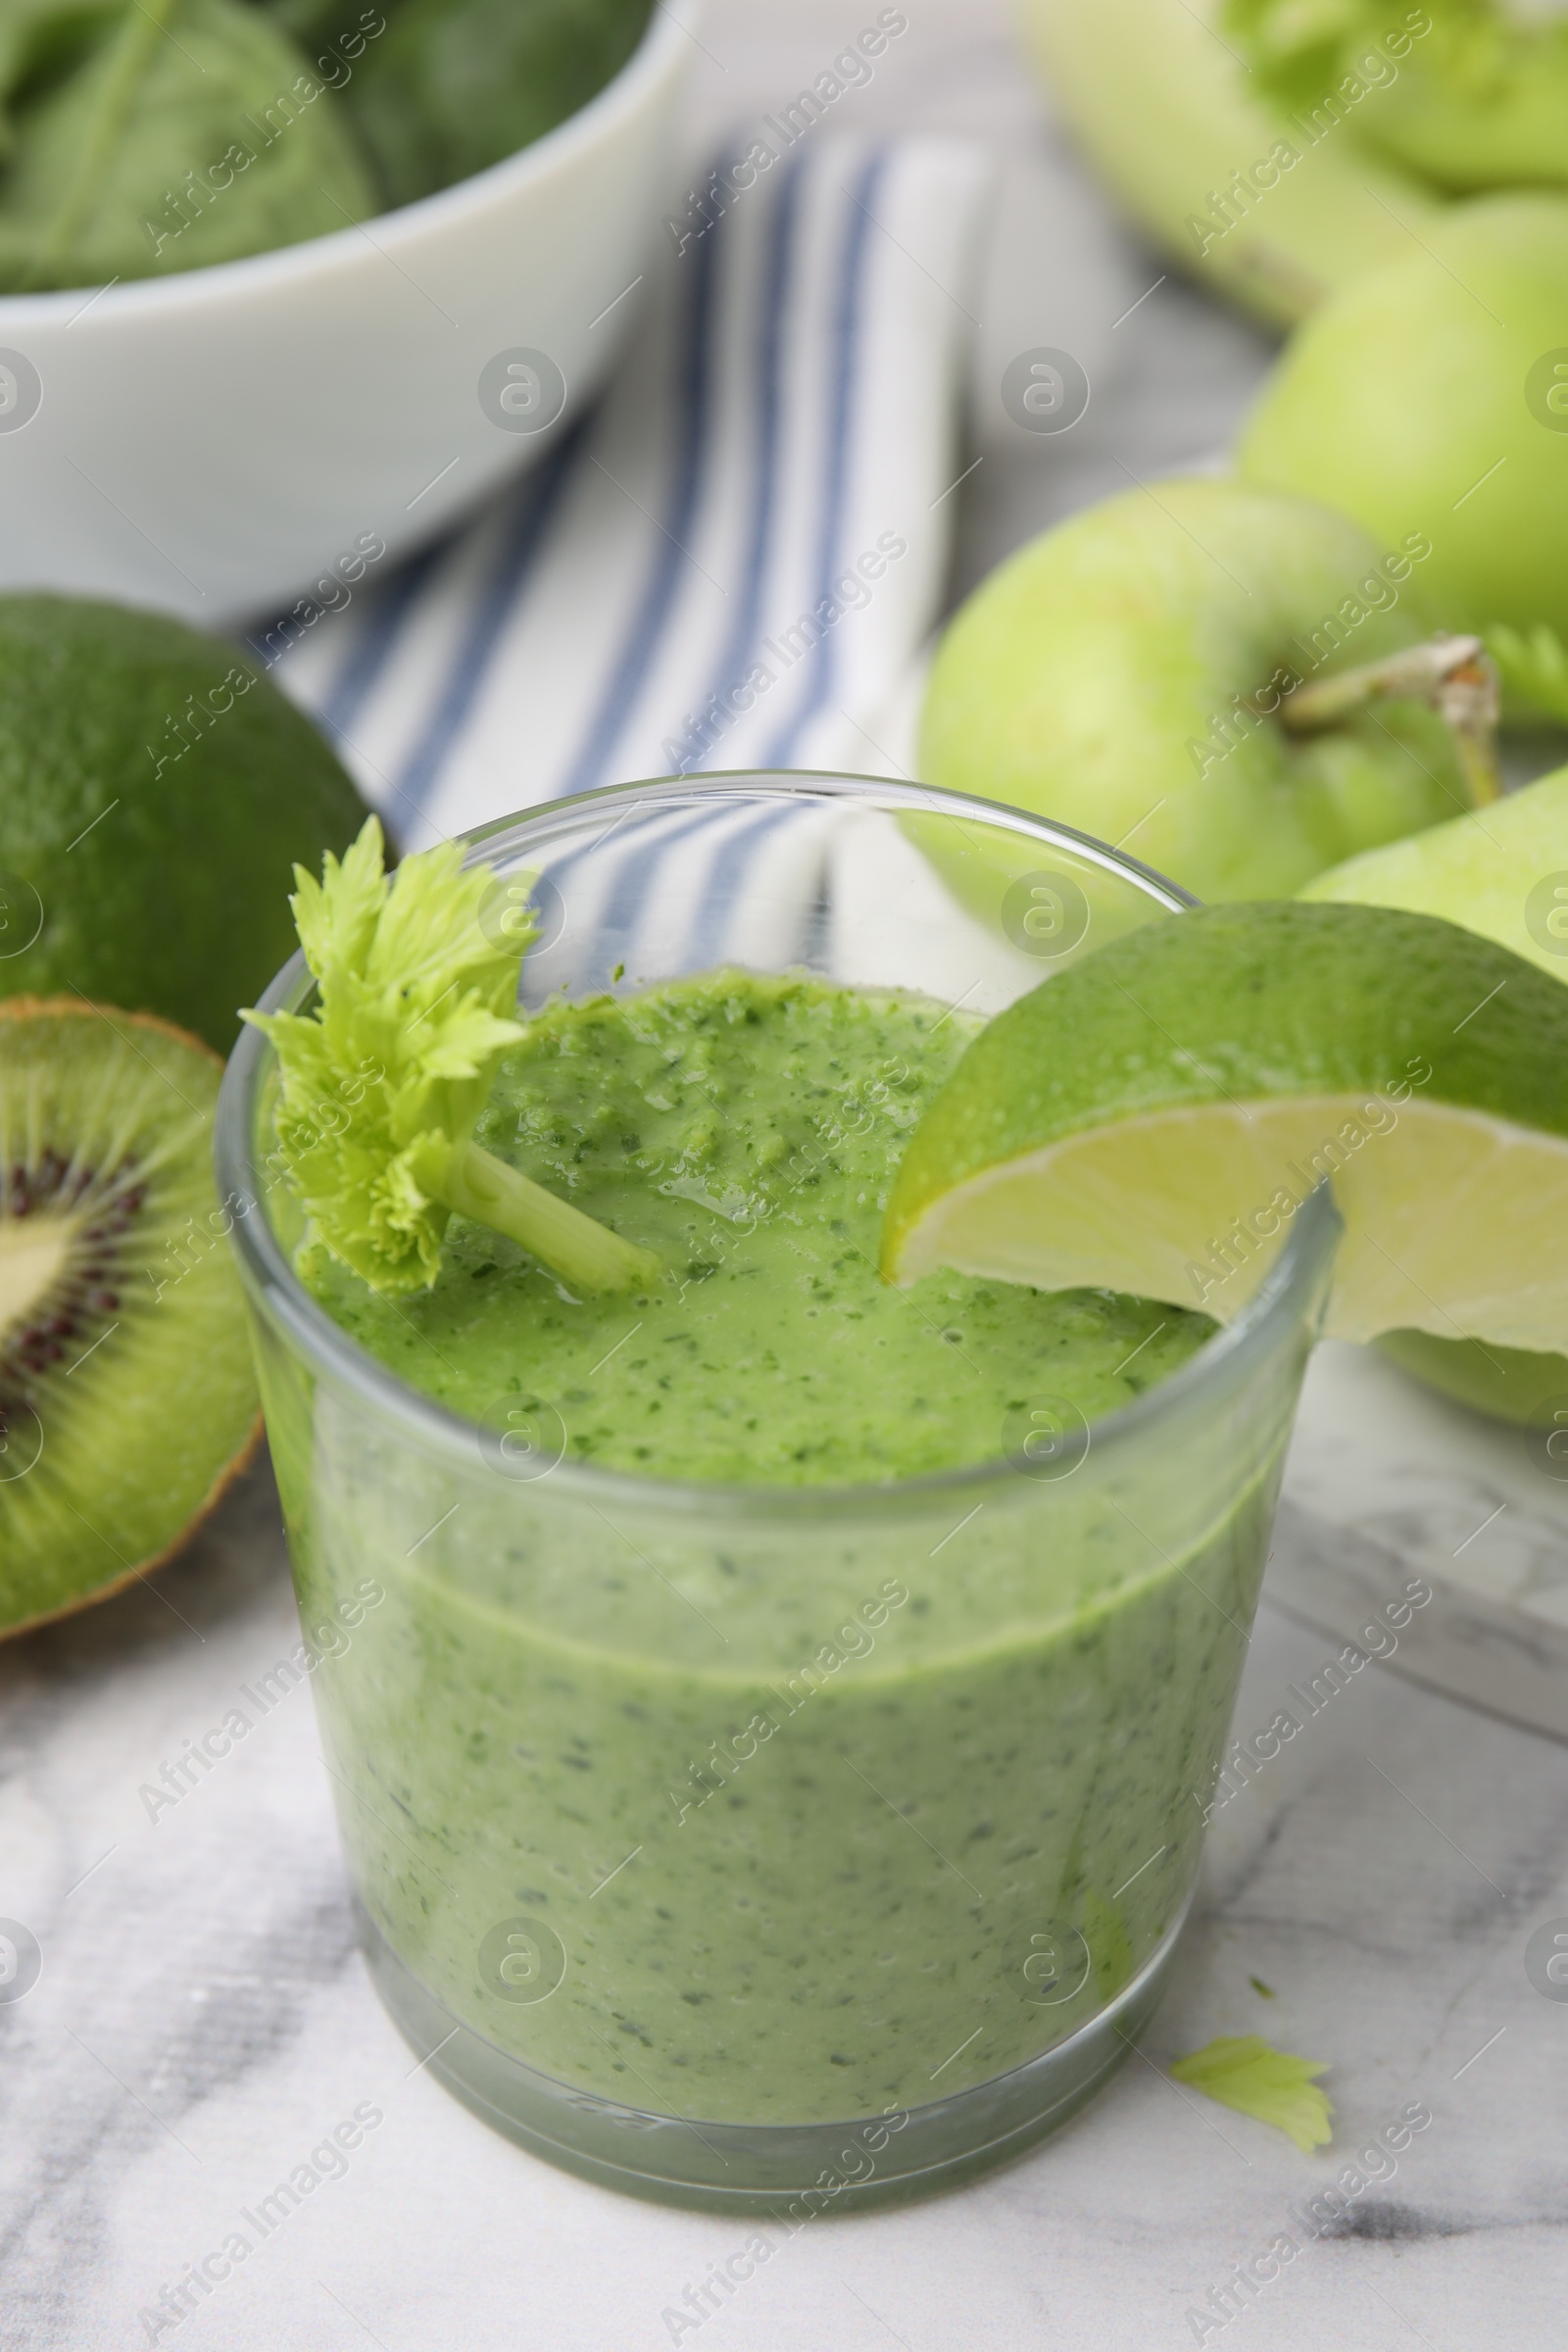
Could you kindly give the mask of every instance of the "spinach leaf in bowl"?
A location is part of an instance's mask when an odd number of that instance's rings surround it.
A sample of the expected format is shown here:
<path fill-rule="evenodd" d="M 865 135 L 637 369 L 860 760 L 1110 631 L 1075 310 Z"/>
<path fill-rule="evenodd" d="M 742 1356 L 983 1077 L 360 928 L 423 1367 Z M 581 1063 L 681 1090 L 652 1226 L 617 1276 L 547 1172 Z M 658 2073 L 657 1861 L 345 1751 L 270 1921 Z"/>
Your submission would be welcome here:
<path fill-rule="evenodd" d="M 504 160 L 585 105 L 621 68 L 641 40 L 653 0 L 381 0 L 388 29 L 368 48 L 342 94 L 390 205 L 413 201 Z M 328 39 L 331 8 L 320 0 L 293 0 L 301 22 Z"/>
<path fill-rule="evenodd" d="M 366 218 L 377 210 L 376 193 L 343 110 L 281 25 L 246 0 L 9 0 L 0 12 L 0 291 L 79 286 L 180 270 L 300 241 Z"/>

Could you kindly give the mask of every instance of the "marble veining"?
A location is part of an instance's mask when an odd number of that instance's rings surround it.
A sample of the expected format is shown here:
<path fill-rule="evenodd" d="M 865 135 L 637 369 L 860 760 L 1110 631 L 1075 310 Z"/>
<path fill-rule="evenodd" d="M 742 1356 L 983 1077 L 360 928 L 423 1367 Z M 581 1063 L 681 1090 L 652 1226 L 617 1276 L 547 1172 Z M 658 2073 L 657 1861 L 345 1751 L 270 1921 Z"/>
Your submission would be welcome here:
<path fill-rule="evenodd" d="M 1530 1934 L 1568 1912 L 1568 1746 L 1424 1688 L 1489 1663 L 1491 1704 L 1557 1708 L 1568 1686 L 1568 1562 L 1559 1496 L 1536 1491 L 1481 1427 L 1411 1396 L 1388 1367 L 1323 1362 L 1322 1419 L 1305 1421 L 1268 1583 L 1297 1616 L 1264 1600 L 1236 1718 L 1250 1735 L 1412 1573 L 1445 1588 L 1418 1619 L 1434 1646 L 1365 1663 L 1213 1817 L 1201 1891 L 1165 2005 L 1108 2092 L 1047 2147 L 982 2184 L 911 2212 L 815 2224 L 776 2245 L 731 2300 L 702 2286 L 749 2227 L 638 2205 L 559 2175 L 492 2135 L 433 2084 L 381 2016 L 353 1948 L 330 1797 L 306 1689 L 284 1694 L 209 1777 L 151 1812 L 141 1791 L 297 1639 L 273 1490 L 259 1470 L 171 1571 L 75 1620 L 0 1651 L 0 1914 L 26 1922 L 44 1949 L 43 1976 L 24 2001 L 0 2007 L 0 2352 L 115 2352 L 172 2339 L 199 2352 L 652 2351 L 700 2338 L 701 2352 L 971 2352 L 977 2345 L 1149 2352 L 1203 2340 L 1252 2352 L 1558 2350 L 1568 2290 L 1568 2004 L 1542 1997 L 1525 1971 Z M 1123 227 L 1037 103 L 1010 48 L 1004 0 L 910 0 L 910 32 L 856 100 L 869 130 L 932 125 L 981 135 L 1004 162 L 1005 189 L 980 318 L 976 387 L 984 462 L 961 492 L 959 585 L 1054 514 L 1222 443 L 1268 361 L 1265 340 L 1184 287 Z M 875 13 L 824 0 L 713 0 L 694 59 L 692 153 L 750 109 L 775 105 Z M 1312 2156 L 1171 2082 L 1165 2065 L 1217 2034 L 1252 2032 L 1330 2062 L 1335 2143 Z M 1035 342 L 1072 347 L 1095 378 L 1096 402 L 1073 434 L 1024 448 L 1002 428 L 993 390 L 1004 359 Z M 242 2221 L 356 2108 L 381 2118 L 274 2228 Z M 1327 2197 L 1356 2153 L 1411 2101 L 1432 2115 L 1383 2180 Z M 230 2276 L 160 2327 L 159 2299 L 239 2230 L 255 2241 Z M 1299 2243 L 1274 2281 L 1242 2299 L 1234 2275 L 1285 2231 Z M 1497 1497 L 1501 1532 L 1453 1553 Z"/>

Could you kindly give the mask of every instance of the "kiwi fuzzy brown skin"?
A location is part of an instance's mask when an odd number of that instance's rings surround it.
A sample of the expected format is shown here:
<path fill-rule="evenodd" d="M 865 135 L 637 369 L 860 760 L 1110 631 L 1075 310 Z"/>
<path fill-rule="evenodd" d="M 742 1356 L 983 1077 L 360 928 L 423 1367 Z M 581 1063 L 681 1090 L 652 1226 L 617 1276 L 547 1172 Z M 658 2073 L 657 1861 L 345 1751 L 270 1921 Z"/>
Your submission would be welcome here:
<path fill-rule="evenodd" d="M 122 1302 L 109 1282 L 123 1284 L 128 1268 L 115 1268 L 111 1251 L 119 1233 L 132 1231 L 149 1187 L 133 1173 L 130 1185 L 117 1185 L 92 1211 L 95 1222 L 73 1241 L 79 1262 L 66 1264 L 34 1302 L 27 1319 L 0 1329 L 0 1421 L 4 1420 L 8 1387 L 26 1409 L 32 1409 L 26 1384 L 44 1379 L 65 1350 L 62 1344 L 90 1344 L 95 1323 L 106 1338 Z M 182 1549 L 255 1456 L 263 1435 L 262 1415 L 254 1404 L 235 1421 L 216 1468 L 172 1530 L 129 1559 L 97 1528 L 90 1529 L 121 1562 L 117 1572 L 0 1626 L 0 1641 L 35 1630 L 116 1593 L 162 1566 Z M 84 998 L 20 998 L 0 1002 L 0 1066 L 3 1070 L 7 1032 L 22 1024 L 53 1021 L 102 1023 L 145 1059 L 145 1050 L 135 1039 L 164 1038 L 219 1074 L 223 1058 L 203 1041 L 156 1015 L 89 1004 Z M 25 1202 L 22 1215 L 60 1200 L 68 1211 L 89 1189 L 96 1172 L 89 1169 L 64 1184 L 74 1165 L 50 1148 L 35 1166 L 0 1165 L 0 1227 L 16 1214 L 19 1197 Z M 232 1299 L 235 1347 L 248 1351 L 236 1281 Z M 49 1344 L 47 1355 L 37 1348 L 40 1338 Z"/>

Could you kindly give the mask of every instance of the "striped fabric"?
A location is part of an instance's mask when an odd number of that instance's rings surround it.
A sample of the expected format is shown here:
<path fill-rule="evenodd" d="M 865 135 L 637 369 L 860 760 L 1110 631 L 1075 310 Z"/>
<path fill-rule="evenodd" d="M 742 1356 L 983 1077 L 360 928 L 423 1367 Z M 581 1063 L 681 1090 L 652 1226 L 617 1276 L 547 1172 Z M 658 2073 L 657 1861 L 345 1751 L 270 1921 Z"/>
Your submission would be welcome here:
<path fill-rule="evenodd" d="M 630 778 L 757 765 L 888 771 L 877 718 L 939 614 L 959 449 L 959 396 L 971 330 L 973 261 L 989 173 L 979 150 L 956 140 L 909 138 L 881 148 L 826 135 L 804 140 L 710 229 L 650 265 L 644 314 L 603 401 L 573 421 L 569 399 L 554 450 L 483 517 L 357 595 L 281 656 L 274 674 L 336 741 L 347 765 L 406 848 L 552 798 Z"/>
<path fill-rule="evenodd" d="M 1040 981 L 1042 965 L 964 908 L 894 813 L 858 796 L 824 799 L 809 775 L 760 793 L 745 778 L 628 795 L 617 814 L 592 803 L 563 836 L 534 854 L 539 935 L 523 962 L 521 1002 L 534 1009 L 562 987 L 574 996 L 620 986 L 633 991 L 664 977 L 735 964 L 775 972 L 803 964 L 849 985 L 906 988 L 989 1016 Z"/>

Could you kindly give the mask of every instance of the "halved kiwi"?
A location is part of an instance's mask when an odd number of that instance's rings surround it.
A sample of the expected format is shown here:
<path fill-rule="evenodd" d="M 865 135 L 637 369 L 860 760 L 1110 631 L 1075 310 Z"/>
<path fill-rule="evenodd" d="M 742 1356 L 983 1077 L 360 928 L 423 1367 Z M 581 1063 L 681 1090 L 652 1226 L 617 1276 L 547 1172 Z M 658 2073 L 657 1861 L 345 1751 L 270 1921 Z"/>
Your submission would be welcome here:
<path fill-rule="evenodd" d="M 219 1203 L 212 1169 L 212 1131 L 222 1062 L 205 1044 L 156 1017 L 89 1006 L 84 1000 L 14 1000 L 0 1004 L 0 1634 L 18 1631 L 101 1596 L 168 1556 L 201 1520 L 252 1452 L 260 1434 L 257 1393 L 237 1277 L 225 1238 L 233 1213 Z"/>

